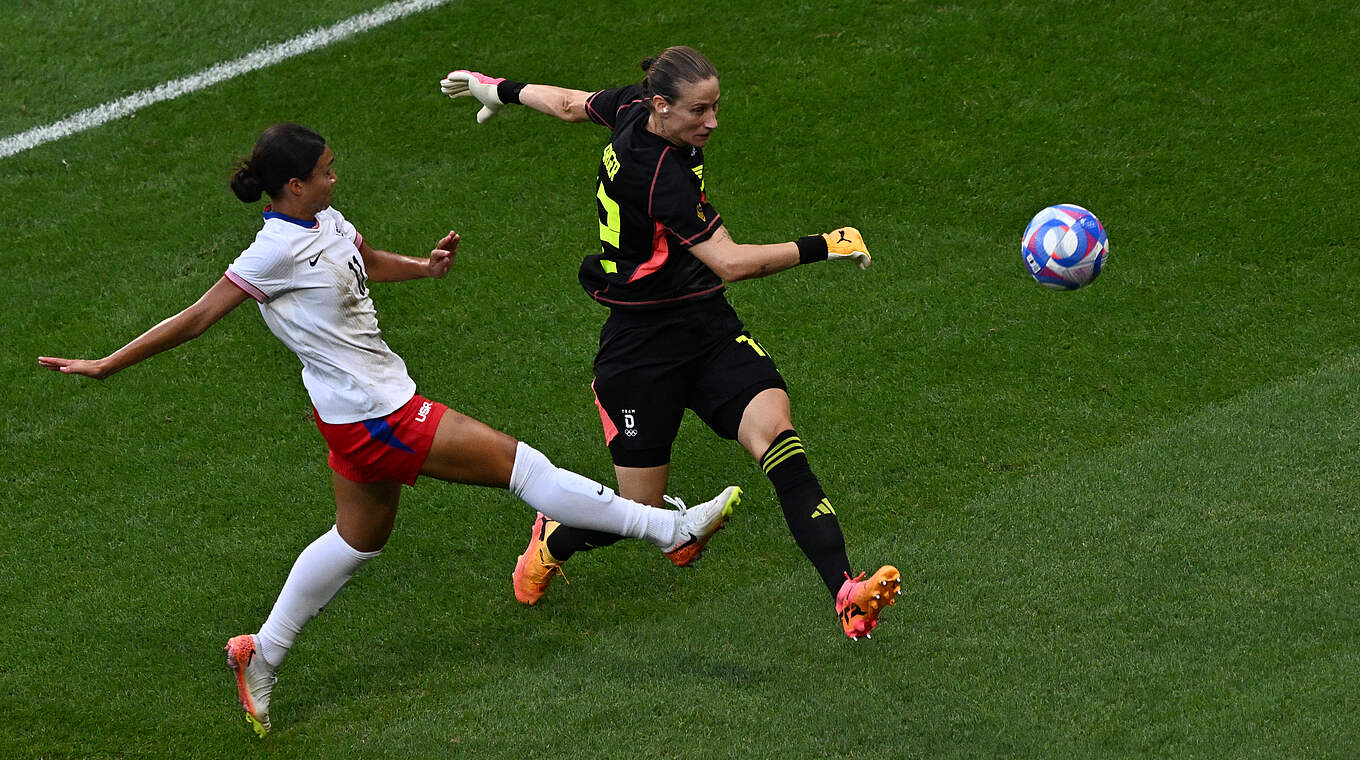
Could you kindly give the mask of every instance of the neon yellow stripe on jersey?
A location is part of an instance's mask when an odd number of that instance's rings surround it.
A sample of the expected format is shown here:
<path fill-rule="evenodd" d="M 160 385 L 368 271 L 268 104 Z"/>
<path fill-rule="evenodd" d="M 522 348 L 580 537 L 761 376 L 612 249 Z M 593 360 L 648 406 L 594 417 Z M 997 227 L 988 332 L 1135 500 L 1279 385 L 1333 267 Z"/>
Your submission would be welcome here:
<path fill-rule="evenodd" d="M 620 243 L 621 225 L 619 204 L 607 195 L 603 183 L 598 183 L 597 198 L 605 212 L 607 222 L 599 222 L 601 242 L 618 249 Z"/>
<path fill-rule="evenodd" d="M 603 270 L 608 274 L 614 274 L 618 271 L 616 263 L 610 260 L 602 259 L 600 261 Z"/>

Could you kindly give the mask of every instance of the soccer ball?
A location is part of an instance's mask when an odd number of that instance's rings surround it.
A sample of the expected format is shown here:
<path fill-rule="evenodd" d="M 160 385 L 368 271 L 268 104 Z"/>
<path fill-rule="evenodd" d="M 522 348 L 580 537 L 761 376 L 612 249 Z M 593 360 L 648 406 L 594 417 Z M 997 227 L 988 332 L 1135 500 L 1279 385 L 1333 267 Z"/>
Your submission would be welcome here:
<path fill-rule="evenodd" d="M 1036 281 L 1045 286 L 1056 289 L 1074 290 L 1092 282 L 1100 273 L 1108 253 L 1107 235 L 1100 221 L 1087 209 L 1073 204 L 1059 204 L 1044 209 L 1033 217 L 1026 229 L 1022 241 L 1022 258 Z"/>

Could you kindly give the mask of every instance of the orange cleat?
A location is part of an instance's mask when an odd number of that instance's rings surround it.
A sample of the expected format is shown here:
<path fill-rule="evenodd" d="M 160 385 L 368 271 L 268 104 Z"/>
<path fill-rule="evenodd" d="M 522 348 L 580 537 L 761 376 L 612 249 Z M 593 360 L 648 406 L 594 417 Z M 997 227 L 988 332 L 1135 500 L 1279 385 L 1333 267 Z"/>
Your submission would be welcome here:
<path fill-rule="evenodd" d="M 871 638 L 870 632 L 876 627 L 878 616 L 885 607 L 894 604 L 901 593 L 901 577 L 899 571 L 891 565 L 884 565 L 870 579 L 864 580 L 864 572 L 852 579 L 848 574 L 836 597 L 835 608 L 845 634 L 856 642 L 860 636 Z"/>
<path fill-rule="evenodd" d="M 560 564 L 553 558 L 546 545 L 546 539 L 560 525 L 542 513 L 538 513 L 532 526 L 528 545 L 518 560 L 512 576 L 512 583 L 515 597 L 521 604 L 534 605 L 545 592 L 554 574 L 561 575 L 566 580 Z"/>

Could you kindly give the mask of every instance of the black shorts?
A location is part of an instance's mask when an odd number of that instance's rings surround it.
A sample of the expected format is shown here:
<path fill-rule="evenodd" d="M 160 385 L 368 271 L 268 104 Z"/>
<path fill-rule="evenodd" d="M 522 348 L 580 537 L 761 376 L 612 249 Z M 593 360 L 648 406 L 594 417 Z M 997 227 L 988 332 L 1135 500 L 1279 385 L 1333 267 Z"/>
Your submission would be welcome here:
<path fill-rule="evenodd" d="M 745 406 L 759 393 L 770 388 L 786 390 L 786 386 L 772 358 L 750 335 L 726 299 L 720 296 L 671 310 L 630 312 L 615 309 L 602 328 L 593 386 L 607 443 L 616 466 L 649 467 L 666 464 L 686 407 L 693 410 L 719 437 L 735 439 Z"/>

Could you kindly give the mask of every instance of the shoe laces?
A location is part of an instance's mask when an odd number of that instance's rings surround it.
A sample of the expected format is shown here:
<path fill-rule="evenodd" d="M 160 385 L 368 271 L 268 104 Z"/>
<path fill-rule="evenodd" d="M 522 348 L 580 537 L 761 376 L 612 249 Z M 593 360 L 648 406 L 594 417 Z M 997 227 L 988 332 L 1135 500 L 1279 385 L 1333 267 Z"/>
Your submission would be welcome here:
<path fill-rule="evenodd" d="M 554 574 L 561 576 L 562 580 L 569 584 L 570 582 L 565 575 L 561 564 L 557 562 L 546 562 L 542 560 L 542 548 L 540 547 L 537 554 L 538 558 L 538 565 L 543 568 L 543 572 L 532 580 L 537 583 L 547 583 Z"/>
<path fill-rule="evenodd" d="M 679 513 L 677 525 L 677 543 L 683 542 L 685 533 L 692 538 L 697 538 L 696 533 L 688 523 L 687 518 L 688 507 L 681 498 L 668 495 L 663 495 L 663 501 L 668 504 L 674 507 Z M 684 535 L 680 532 L 684 530 Z"/>

